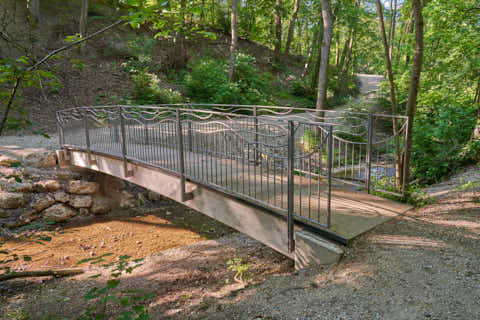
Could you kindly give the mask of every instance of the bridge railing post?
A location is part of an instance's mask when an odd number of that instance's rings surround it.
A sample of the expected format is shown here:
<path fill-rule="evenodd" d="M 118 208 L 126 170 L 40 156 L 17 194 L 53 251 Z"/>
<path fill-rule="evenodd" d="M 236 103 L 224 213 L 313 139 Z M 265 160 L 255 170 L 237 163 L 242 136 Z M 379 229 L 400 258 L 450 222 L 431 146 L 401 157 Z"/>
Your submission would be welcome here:
<path fill-rule="evenodd" d="M 188 149 L 191 153 L 193 150 L 193 140 L 192 123 L 193 119 L 192 112 L 193 114 L 192 108 L 189 104 L 188 109 L 189 109 L 188 114 L 188 120 L 187 124 L 188 134 Z"/>
<path fill-rule="evenodd" d="M 176 110 L 177 145 L 178 169 L 180 177 L 180 183 L 181 201 L 183 202 L 189 200 L 186 193 L 185 165 L 184 150 L 183 136 L 183 132 L 181 120 L 181 114 L 179 109 Z"/>
<path fill-rule="evenodd" d="M 287 153 L 288 163 L 287 169 L 288 171 L 287 194 L 287 228 L 288 244 L 289 252 L 293 252 L 295 250 L 294 229 L 294 219 L 293 215 L 294 207 L 294 157 L 295 153 L 294 146 L 294 122 L 290 120 L 288 123 L 288 149 Z"/>
<path fill-rule="evenodd" d="M 255 144 L 254 153 L 254 165 L 257 165 L 257 162 L 259 158 L 258 147 L 259 149 L 258 141 L 259 143 L 258 124 L 258 113 L 257 106 L 254 106 L 253 112 L 254 120 L 254 127 L 255 135 L 254 140 Z"/>
<path fill-rule="evenodd" d="M 327 184 L 328 182 L 327 191 L 327 228 L 330 228 L 331 224 L 331 197 L 332 175 L 333 152 L 333 143 L 334 139 L 333 134 L 333 126 L 329 124 L 328 131 L 328 137 L 327 144 L 328 142 L 327 151 Z"/>
<path fill-rule="evenodd" d="M 84 124 L 85 136 L 86 145 L 87 149 L 88 159 L 89 165 L 96 164 L 96 161 L 93 160 L 91 154 L 91 149 L 90 134 L 88 126 L 88 121 L 87 112 L 86 109 L 83 115 Z"/>
<path fill-rule="evenodd" d="M 121 141 L 122 155 L 124 174 L 125 178 L 132 176 L 133 172 L 128 170 L 127 152 L 126 139 L 126 131 L 125 120 L 123 114 L 122 107 L 119 107 L 120 128 L 121 133 L 120 137 Z"/>
<path fill-rule="evenodd" d="M 371 185 L 371 165 L 373 137 L 374 128 L 373 115 L 374 114 L 370 113 L 368 114 L 367 131 L 366 162 L 366 170 L 365 185 L 367 193 L 370 193 Z"/>

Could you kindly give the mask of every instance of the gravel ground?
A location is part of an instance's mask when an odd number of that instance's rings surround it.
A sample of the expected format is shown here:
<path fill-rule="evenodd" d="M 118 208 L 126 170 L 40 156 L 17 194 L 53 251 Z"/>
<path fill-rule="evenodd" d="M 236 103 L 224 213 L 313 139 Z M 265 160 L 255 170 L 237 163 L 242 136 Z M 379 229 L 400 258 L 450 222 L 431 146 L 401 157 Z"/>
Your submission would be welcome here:
<path fill-rule="evenodd" d="M 464 191 L 452 197 L 444 197 L 434 204 L 399 217 L 360 237 L 348 251 L 346 255 L 338 264 L 325 268 L 308 269 L 292 275 L 273 277 L 259 285 L 246 290 L 237 296 L 219 300 L 215 312 L 200 314 L 192 318 L 206 319 L 480 319 L 480 250 L 478 244 L 480 237 L 480 203 L 474 201 L 478 195 L 473 192 Z"/>
<path fill-rule="evenodd" d="M 54 134 L 50 134 L 50 138 L 46 138 L 40 135 L 31 135 L 19 136 L 15 135 L 1 136 L 0 139 L 0 150 L 5 149 L 9 149 L 13 147 L 25 149 L 34 148 L 44 148 L 50 150 L 54 149 L 59 148 L 59 144 L 58 135 Z"/>

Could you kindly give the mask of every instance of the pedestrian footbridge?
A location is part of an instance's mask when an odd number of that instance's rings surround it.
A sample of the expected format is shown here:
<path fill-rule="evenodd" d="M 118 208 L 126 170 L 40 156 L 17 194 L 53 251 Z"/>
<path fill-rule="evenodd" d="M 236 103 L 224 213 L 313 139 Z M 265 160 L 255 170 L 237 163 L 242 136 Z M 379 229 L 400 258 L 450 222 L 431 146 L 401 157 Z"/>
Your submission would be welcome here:
<path fill-rule="evenodd" d="M 57 118 L 61 148 L 58 152 L 60 164 L 84 168 L 118 177 L 168 197 L 236 229 L 252 237 L 294 260 L 299 268 L 312 263 L 330 263 L 336 261 L 342 253 L 342 245 L 347 245 L 352 239 L 399 214 L 408 210 L 409 206 L 372 195 L 373 191 L 402 196 L 404 192 L 402 161 L 407 145 L 408 120 L 404 117 L 340 111 L 316 111 L 301 108 L 257 106 L 180 104 L 175 105 L 83 107 L 58 111 Z"/>

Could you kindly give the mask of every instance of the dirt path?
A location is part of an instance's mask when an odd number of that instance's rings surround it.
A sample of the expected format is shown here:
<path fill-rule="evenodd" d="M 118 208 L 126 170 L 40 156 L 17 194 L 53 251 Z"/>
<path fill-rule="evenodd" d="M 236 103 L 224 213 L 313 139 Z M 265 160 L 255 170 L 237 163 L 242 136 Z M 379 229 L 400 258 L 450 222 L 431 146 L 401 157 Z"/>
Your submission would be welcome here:
<path fill-rule="evenodd" d="M 373 93 L 373 94 L 378 90 L 380 83 L 384 80 L 383 76 L 379 75 L 363 74 L 356 74 L 356 75 L 360 82 L 360 95 L 365 95 Z"/>

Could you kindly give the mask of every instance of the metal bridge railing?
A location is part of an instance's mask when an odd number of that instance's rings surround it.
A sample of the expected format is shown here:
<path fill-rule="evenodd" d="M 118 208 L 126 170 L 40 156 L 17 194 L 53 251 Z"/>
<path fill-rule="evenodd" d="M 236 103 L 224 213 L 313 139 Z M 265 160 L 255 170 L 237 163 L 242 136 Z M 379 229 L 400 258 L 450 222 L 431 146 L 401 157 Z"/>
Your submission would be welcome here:
<path fill-rule="evenodd" d="M 187 200 L 185 189 L 185 180 L 203 185 L 285 215 L 288 219 L 290 247 L 293 251 L 293 220 L 301 220 L 311 225 L 329 229 L 332 218 L 331 205 L 332 183 L 337 181 L 363 188 L 369 193 L 372 188 L 402 195 L 404 190 L 400 183 L 398 160 L 406 146 L 407 120 L 403 117 L 333 111 L 314 112 L 310 109 L 256 106 L 183 104 L 179 105 L 85 107 L 58 111 L 57 115 L 60 143 L 63 148 L 80 149 L 88 152 L 91 162 L 95 153 L 118 157 L 123 160 L 125 177 L 132 175 L 128 163 L 133 162 L 145 164 L 178 175 L 181 182 L 182 200 Z"/>

